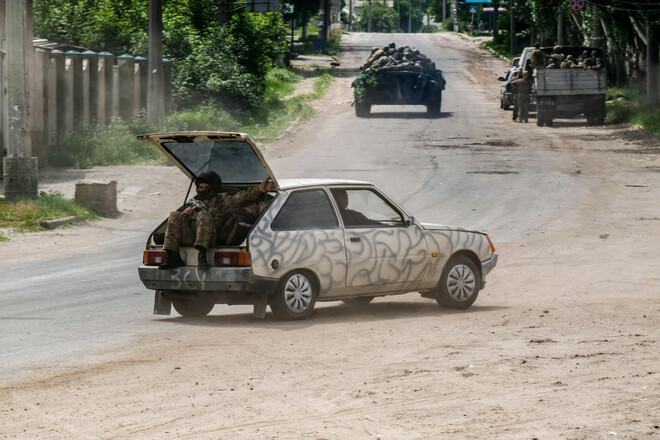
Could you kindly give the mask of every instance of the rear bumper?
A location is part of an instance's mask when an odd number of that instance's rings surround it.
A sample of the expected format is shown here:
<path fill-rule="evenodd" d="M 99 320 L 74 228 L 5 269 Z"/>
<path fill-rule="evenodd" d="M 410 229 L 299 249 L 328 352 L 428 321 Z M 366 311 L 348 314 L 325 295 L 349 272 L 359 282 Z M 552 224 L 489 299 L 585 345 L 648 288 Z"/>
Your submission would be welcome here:
<path fill-rule="evenodd" d="M 207 270 L 199 270 L 197 266 L 184 266 L 171 270 L 161 270 L 156 266 L 150 266 L 140 265 L 138 269 L 140 279 L 147 289 L 166 291 L 187 291 L 229 293 L 262 293 L 271 294 L 277 284 L 278 280 L 254 276 L 250 267 L 240 268 L 213 267 Z"/>
<path fill-rule="evenodd" d="M 486 275 L 492 271 L 495 267 L 497 263 L 498 259 L 498 255 L 497 253 L 493 253 L 493 255 L 487 260 L 481 262 L 482 274 L 482 280 L 486 281 L 485 280 Z"/>

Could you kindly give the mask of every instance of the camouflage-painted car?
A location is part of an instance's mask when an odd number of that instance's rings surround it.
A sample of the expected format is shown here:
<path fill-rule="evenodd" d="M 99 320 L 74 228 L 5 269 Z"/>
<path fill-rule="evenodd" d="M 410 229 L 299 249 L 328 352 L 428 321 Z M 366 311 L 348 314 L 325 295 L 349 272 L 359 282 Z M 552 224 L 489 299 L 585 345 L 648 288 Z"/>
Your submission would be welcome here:
<path fill-rule="evenodd" d="M 210 270 L 202 270 L 197 267 L 197 250 L 192 247 L 180 249 L 180 254 L 187 265 L 169 270 L 158 269 L 166 263 L 162 246 L 166 222 L 161 223 L 149 236 L 139 275 L 145 287 L 156 291 L 154 313 L 169 314 L 172 306 L 182 316 L 204 316 L 217 304 L 254 304 L 254 317 L 264 317 L 268 305 L 277 317 L 284 319 L 304 319 L 312 312 L 316 301 L 342 301 L 355 304 L 366 303 L 379 296 L 416 292 L 425 297 L 434 299 L 443 307 L 465 309 L 473 303 L 484 286 L 486 275 L 496 266 L 498 255 L 487 233 L 420 222 L 371 183 L 351 180 L 309 179 L 277 180 L 249 136 L 235 133 L 191 132 L 139 136 L 156 144 L 191 180 L 204 171 L 213 170 L 223 177 L 223 190 L 230 193 L 260 182 L 267 177 L 272 178 L 273 188 L 261 205 L 259 216 L 249 228 L 245 239 L 236 246 L 217 246 L 209 251 Z"/>

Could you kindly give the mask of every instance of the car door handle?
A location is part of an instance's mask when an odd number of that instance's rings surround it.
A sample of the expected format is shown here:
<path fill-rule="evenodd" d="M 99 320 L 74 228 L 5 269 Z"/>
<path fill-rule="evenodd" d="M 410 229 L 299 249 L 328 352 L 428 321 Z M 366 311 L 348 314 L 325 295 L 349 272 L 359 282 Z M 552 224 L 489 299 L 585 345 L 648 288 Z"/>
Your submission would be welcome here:
<path fill-rule="evenodd" d="M 360 242 L 360 238 L 358 237 L 350 237 L 349 240 L 351 242 Z"/>

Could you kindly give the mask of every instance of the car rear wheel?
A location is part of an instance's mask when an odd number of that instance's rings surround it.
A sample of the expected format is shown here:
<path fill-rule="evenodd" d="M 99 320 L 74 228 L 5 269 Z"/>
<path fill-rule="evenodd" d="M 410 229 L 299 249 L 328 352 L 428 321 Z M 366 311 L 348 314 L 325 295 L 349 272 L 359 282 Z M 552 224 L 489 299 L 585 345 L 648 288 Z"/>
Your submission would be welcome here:
<path fill-rule="evenodd" d="M 177 313 L 185 317 L 197 317 L 206 316 L 214 307 L 215 303 L 208 300 L 196 298 L 172 298 L 172 304 Z"/>
<path fill-rule="evenodd" d="M 456 256 L 451 259 L 444 268 L 436 294 L 436 300 L 443 307 L 455 309 L 466 309 L 472 305 L 478 296 L 481 286 L 481 278 L 476 266 L 470 259 L 465 256 Z"/>
<path fill-rule="evenodd" d="M 318 289 L 312 276 L 308 272 L 302 271 L 297 272 L 293 272 L 283 277 L 278 286 L 275 294 L 271 300 L 270 307 L 275 316 L 281 319 L 292 320 L 297 320 L 304 319 L 312 313 L 318 293 Z"/>
<path fill-rule="evenodd" d="M 352 306 L 359 306 L 369 304 L 376 297 L 370 296 L 362 296 L 364 297 L 360 297 L 345 299 L 341 300 L 346 304 Z"/>

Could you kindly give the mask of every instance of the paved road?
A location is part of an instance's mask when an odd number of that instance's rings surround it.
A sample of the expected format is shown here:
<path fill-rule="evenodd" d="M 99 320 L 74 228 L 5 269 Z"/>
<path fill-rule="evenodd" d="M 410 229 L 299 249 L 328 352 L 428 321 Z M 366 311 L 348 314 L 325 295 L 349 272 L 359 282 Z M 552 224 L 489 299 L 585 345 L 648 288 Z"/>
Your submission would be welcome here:
<path fill-rule="evenodd" d="M 371 118 L 357 118 L 349 105 L 322 114 L 322 118 L 266 149 L 266 156 L 279 177 L 337 177 L 373 181 L 405 205 L 419 220 L 487 229 L 500 242 L 535 233 L 553 221 L 563 205 L 575 203 L 588 190 L 572 169 L 565 169 L 561 155 L 545 149 L 525 149 L 529 134 L 513 124 L 497 106 L 489 91 L 472 73 L 471 63 L 487 55 L 456 39 L 433 35 L 388 35 L 353 34 L 344 37 L 346 65 L 358 65 L 365 60 L 372 46 L 382 46 L 391 42 L 413 45 L 432 58 L 445 73 L 448 86 L 443 98 L 442 118 L 427 119 L 424 107 L 403 106 L 395 107 L 375 106 Z M 24 368 L 78 361 L 80 355 L 132 341 L 135 334 L 171 329 L 171 322 L 151 316 L 152 295 L 141 286 L 136 274 L 145 238 L 155 224 L 151 220 L 133 223 L 115 239 L 90 247 L 87 252 L 57 257 L 34 255 L 31 262 L 0 262 L 0 380 L 10 378 Z M 345 100 L 351 100 L 350 78 L 356 71 L 348 70 L 343 79 Z M 213 313 L 234 313 L 246 309 L 217 307 Z M 540 142 L 553 143 L 552 134 L 536 134 Z"/>

